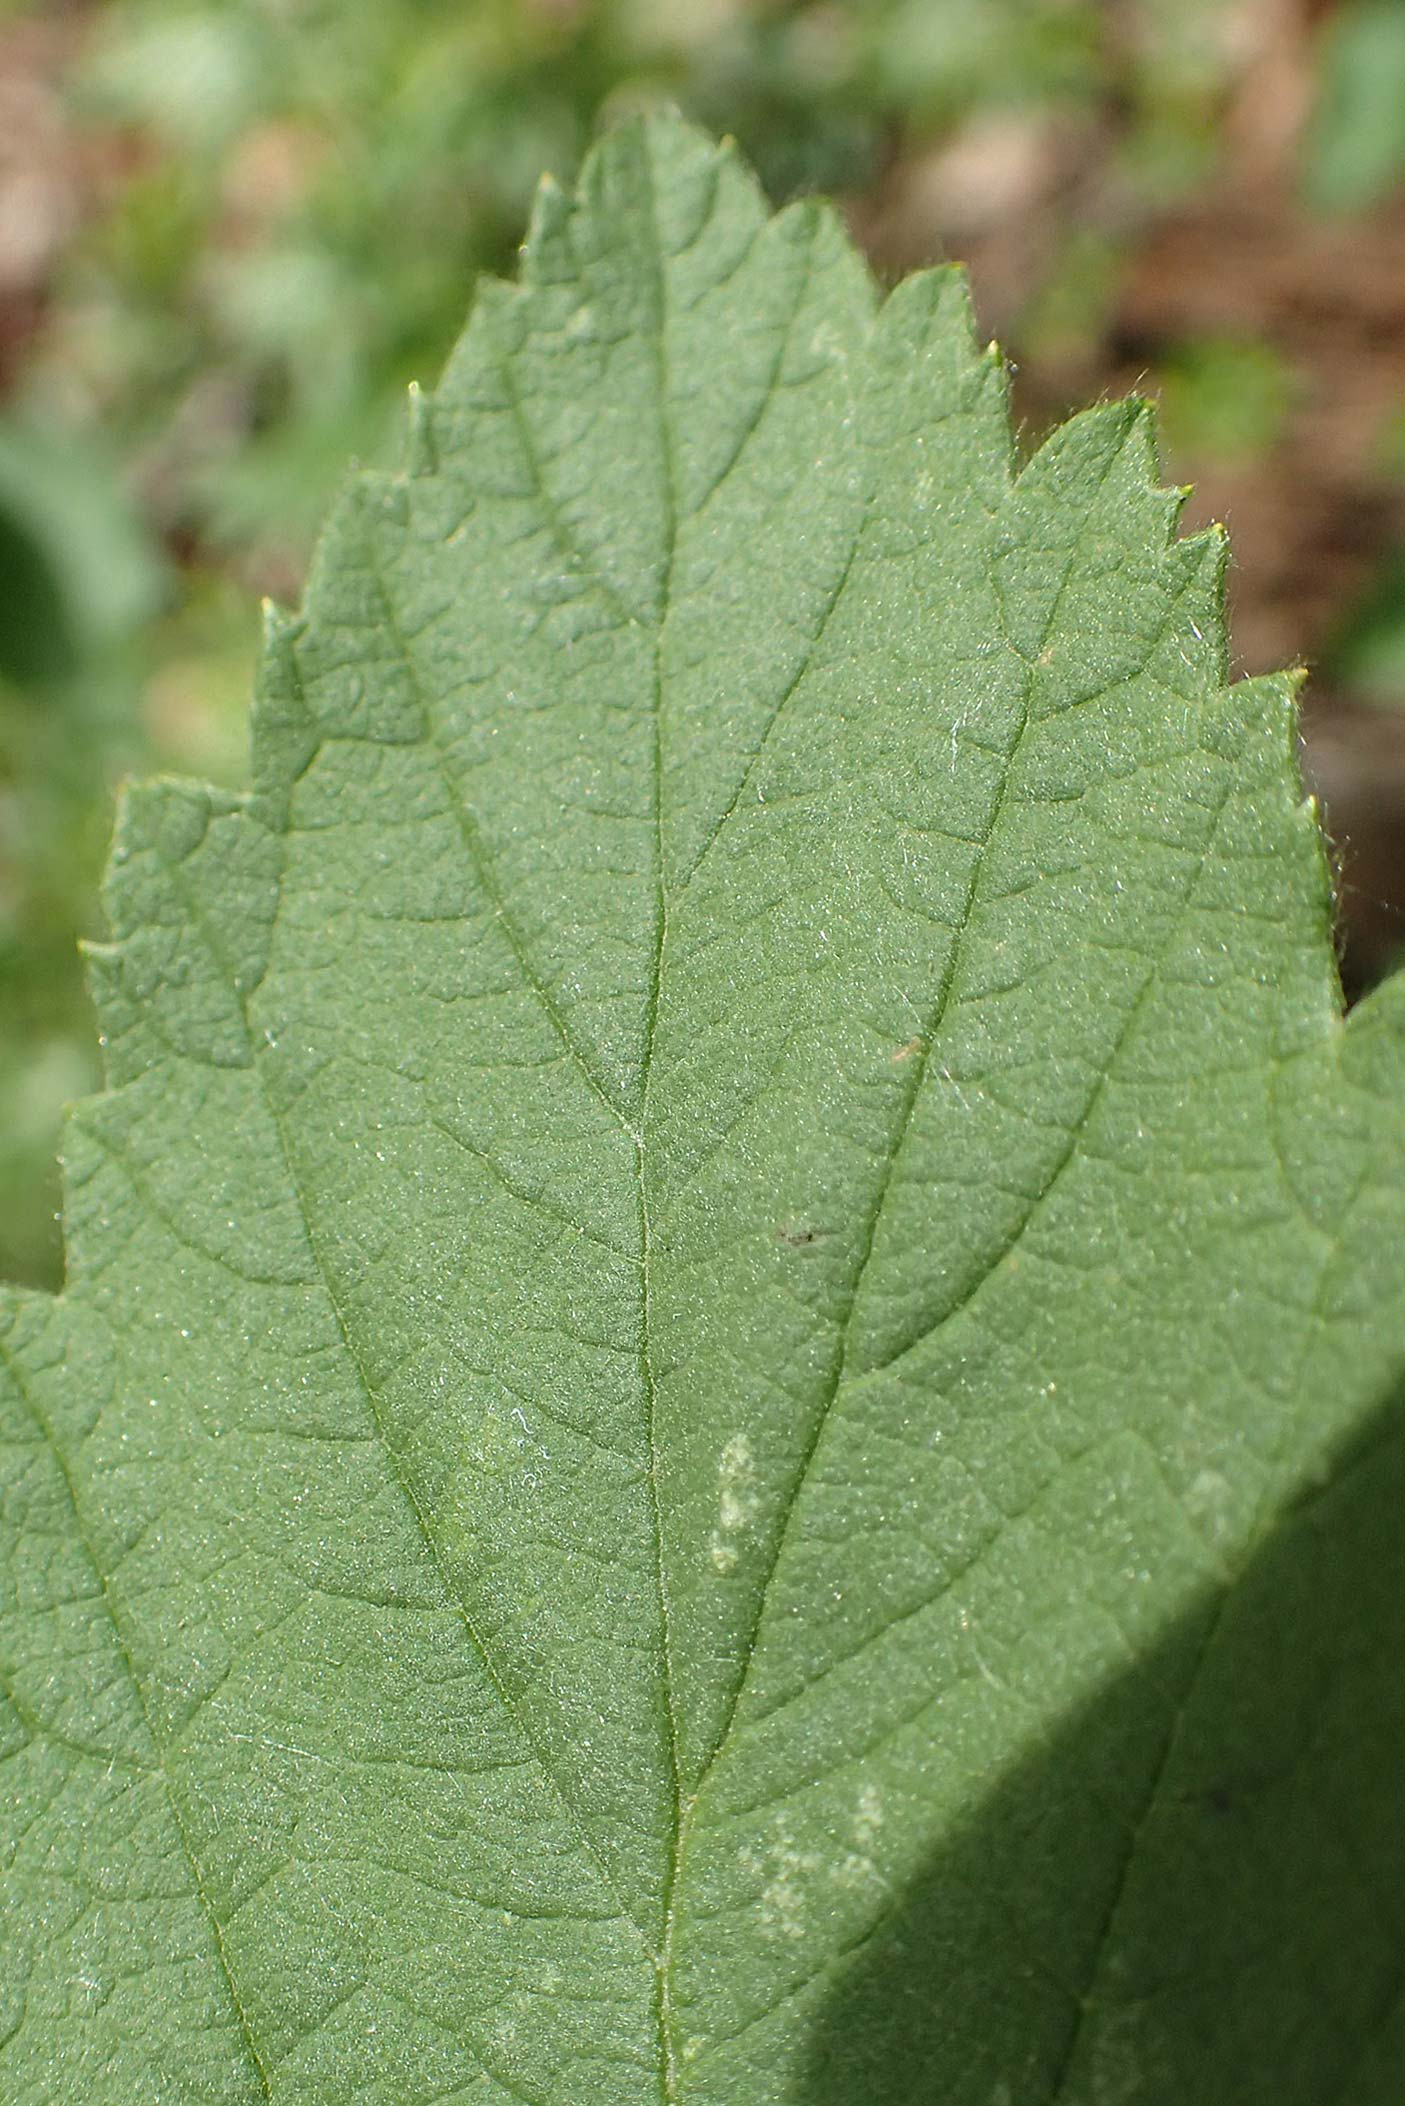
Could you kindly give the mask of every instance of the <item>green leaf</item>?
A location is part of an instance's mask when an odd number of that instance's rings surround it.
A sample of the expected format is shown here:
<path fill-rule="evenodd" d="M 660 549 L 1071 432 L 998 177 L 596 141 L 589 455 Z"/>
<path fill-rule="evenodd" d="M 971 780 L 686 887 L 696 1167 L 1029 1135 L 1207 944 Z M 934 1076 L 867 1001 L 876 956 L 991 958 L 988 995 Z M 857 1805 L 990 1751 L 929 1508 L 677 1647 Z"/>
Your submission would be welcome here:
<path fill-rule="evenodd" d="M 1317 54 L 1315 106 L 1304 132 L 1303 177 L 1308 204 L 1320 212 L 1348 213 L 1370 210 L 1400 187 L 1405 171 L 1405 15 L 1395 0 L 1346 0 L 1327 17 Z"/>
<path fill-rule="evenodd" d="M 552 2102 L 1301 2102 L 1396 2099 L 1405 2062 L 1399 1397 L 1405 1392 L 1405 999 L 1395 981 L 1342 1021 L 1321 840 L 1295 779 L 1290 681 L 1226 682 L 1220 536 L 1177 541 L 1141 406 L 1076 417 L 1016 474 L 999 359 L 974 345 L 960 274 L 927 272 L 879 301 L 830 212 L 807 203 L 771 220 L 736 157 L 665 121 L 621 129 L 595 152 L 576 202 L 544 189 L 517 287 L 486 284 L 437 396 L 414 406 L 404 475 L 356 479 L 328 524 L 302 615 L 270 617 L 248 800 L 163 782 L 125 799 L 108 887 L 114 942 L 92 956 L 111 1087 L 69 1126 L 66 1293 L 4 1303 L 6 1885 L 0 1922 L 0 2071 L 8 2099 Z"/>

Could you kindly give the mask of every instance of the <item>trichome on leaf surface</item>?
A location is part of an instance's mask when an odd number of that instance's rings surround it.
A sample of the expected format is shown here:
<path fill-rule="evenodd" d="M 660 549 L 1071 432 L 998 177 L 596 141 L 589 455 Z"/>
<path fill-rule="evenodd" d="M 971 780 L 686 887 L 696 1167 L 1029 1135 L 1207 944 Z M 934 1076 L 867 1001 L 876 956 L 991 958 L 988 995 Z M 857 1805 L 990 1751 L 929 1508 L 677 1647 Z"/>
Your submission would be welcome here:
<path fill-rule="evenodd" d="M 1017 470 L 999 357 L 976 346 L 959 273 L 924 272 L 880 301 L 830 211 L 808 203 L 771 218 L 737 156 L 664 119 L 609 135 L 571 198 L 544 187 L 516 286 L 485 284 L 439 390 L 412 404 L 404 473 L 353 479 L 327 525 L 302 614 L 270 616 L 247 799 L 161 782 L 125 798 L 107 888 L 114 940 L 92 955 L 110 1089 L 71 1118 L 65 1293 L 0 1300 L 5 1897 L 0 1919 L 0 2087 L 12 2101 L 531 2102 L 531 2106 L 996 2106 L 1368 2106 L 1405 2088 L 1405 1530 L 1405 994 L 1396 980 L 1342 1018 L 1322 843 L 1296 782 L 1290 680 L 1227 681 L 1220 536 L 1178 540 L 1141 405 L 1077 416 Z"/>

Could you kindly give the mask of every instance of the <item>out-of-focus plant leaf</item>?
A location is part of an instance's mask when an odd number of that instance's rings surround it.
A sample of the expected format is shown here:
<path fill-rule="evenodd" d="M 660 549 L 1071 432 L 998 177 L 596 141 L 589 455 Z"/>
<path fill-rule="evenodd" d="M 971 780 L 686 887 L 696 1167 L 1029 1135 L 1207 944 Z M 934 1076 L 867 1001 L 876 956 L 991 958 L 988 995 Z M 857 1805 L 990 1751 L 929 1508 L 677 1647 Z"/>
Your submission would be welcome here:
<path fill-rule="evenodd" d="M 1405 9 L 1398 0 L 1348 0 L 1330 16 L 1323 37 L 1318 103 L 1307 135 L 1304 175 L 1308 198 L 1322 210 L 1352 212 L 1372 205 L 1405 180 Z"/>
<path fill-rule="evenodd" d="M 1161 404 L 1167 443 L 1178 461 L 1224 466 L 1255 461 L 1269 453 L 1282 437 L 1296 394 L 1295 375 L 1283 355 L 1270 345 L 1245 339 L 1210 335 L 1178 345 L 1167 355 L 1161 386 Z"/>
<path fill-rule="evenodd" d="M 1325 669 L 1330 677 L 1351 689 L 1360 699 L 1389 708 L 1405 709 L 1405 552 L 1398 552 L 1384 566 L 1347 618 L 1325 655 Z"/>
<path fill-rule="evenodd" d="M 119 648 L 157 609 L 165 565 L 121 490 L 112 457 L 93 445 L 61 445 L 52 437 L 13 423 L 0 426 L 0 675 L 18 686 L 52 691 L 56 684 L 94 671 L 103 654 Z"/>

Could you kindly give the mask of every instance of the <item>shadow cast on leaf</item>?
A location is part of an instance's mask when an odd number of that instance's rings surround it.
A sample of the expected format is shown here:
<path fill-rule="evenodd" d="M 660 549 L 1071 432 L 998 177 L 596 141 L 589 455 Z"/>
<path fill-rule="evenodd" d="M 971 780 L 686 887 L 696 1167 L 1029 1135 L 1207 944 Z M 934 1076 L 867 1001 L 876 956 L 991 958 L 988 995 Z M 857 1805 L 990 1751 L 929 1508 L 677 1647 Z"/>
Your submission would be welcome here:
<path fill-rule="evenodd" d="M 808 2106 L 1321 2106 L 1400 2106 L 1405 2099 L 1405 1397 L 1395 1398 L 1341 1460 L 1332 1480 L 1290 1511 L 1237 1582 L 1190 1610 L 1156 1649 L 992 1788 L 977 1818 L 926 1867 L 848 1964 L 822 2007 L 799 2097 Z"/>

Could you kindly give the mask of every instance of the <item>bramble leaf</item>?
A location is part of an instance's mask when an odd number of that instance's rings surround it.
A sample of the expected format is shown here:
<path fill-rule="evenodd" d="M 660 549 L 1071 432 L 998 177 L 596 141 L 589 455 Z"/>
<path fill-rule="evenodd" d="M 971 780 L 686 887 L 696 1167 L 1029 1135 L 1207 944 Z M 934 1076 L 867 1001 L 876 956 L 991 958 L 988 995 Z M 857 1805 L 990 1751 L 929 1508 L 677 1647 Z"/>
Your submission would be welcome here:
<path fill-rule="evenodd" d="M 126 796 L 108 881 L 113 940 L 91 960 L 111 1087 L 69 1126 L 66 1292 L 0 1300 L 6 1884 L 0 1902 L 0 2086 L 13 2101 L 522 2101 L 541 2106 L 1389 2100 L 1405 2067 L 1399 1399 L 1405 1391 L 1405 997 L 1397 980 L 1342 1020 L 1321 840 L 1296 783 L 1290 680 L 1227 681 L 1219 534 L 1177 541 L 1143 406 L 1112 403 L 1071 421 L 1016 472 L 1000 360 L 974 343 L 960 274 L 925 272 L 880 301 L 830 211 L 807 203 L 770 218 L 738 158 L 668 120 L 604 141 L 572 198 L 544 188 L 517 286 L 486 284 L 438 392 L 413 404 L 404 474 L 355 478 L 328 523 L 302 614 L 270 616 L 248 799 L 162 782 Z"/>

